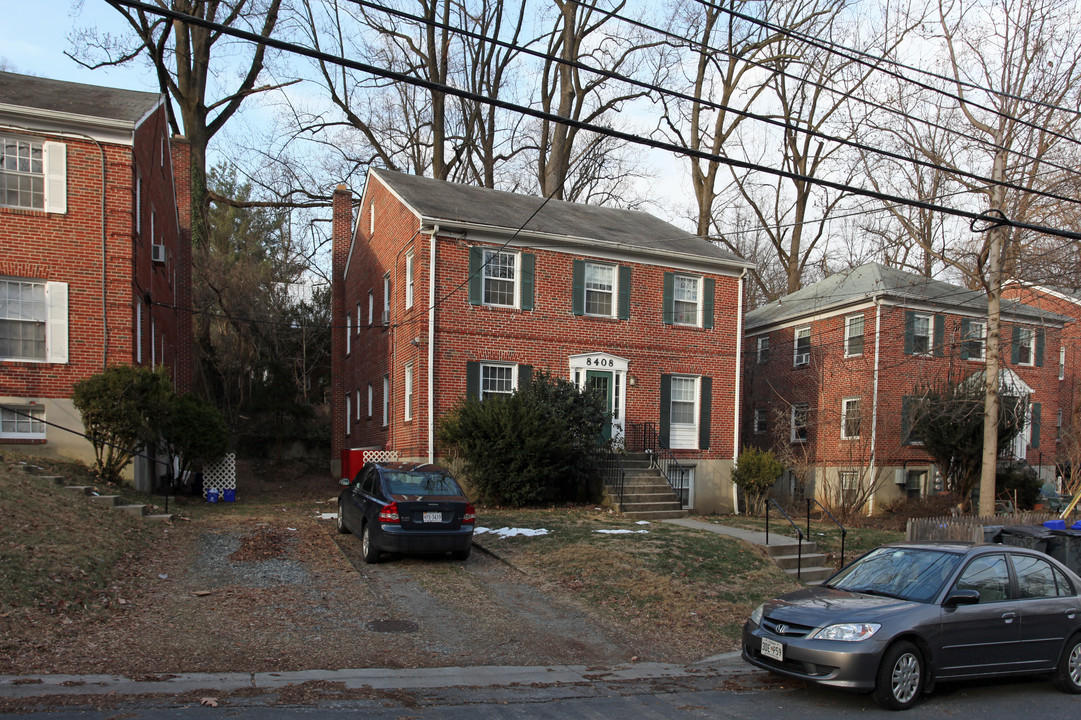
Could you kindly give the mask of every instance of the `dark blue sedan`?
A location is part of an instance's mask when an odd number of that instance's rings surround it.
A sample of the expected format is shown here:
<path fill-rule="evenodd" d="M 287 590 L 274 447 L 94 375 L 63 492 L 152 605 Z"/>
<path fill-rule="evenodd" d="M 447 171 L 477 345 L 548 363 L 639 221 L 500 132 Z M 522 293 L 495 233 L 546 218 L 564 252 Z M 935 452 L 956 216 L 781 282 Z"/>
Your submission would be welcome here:
<path fill-rule="evenodd" d="M 401 462 L 366 463 L 338 496 L 337 527 L 339 533 L 353 533 L 360 536 L 363 558 L 366 563 L 377 563 L 384 553 L 423 554 L 449 553 L 457 560 L 466 560 L 470 553 L 475 522 L 475 508 L 467 499 L 458 483 L 446 469 L 438 465 Z"/>

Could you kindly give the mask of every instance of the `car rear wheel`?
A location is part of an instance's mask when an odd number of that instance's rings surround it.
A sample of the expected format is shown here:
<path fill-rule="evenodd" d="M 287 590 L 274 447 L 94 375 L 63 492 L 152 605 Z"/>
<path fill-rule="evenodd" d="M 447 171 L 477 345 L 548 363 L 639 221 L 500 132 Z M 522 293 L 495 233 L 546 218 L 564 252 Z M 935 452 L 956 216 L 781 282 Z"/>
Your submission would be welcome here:
<path fill-rule="evenodd" d="M 889 647 L 883 657 L 878 670 L 873 696 L 877 703 L 883 707 L 892 710 L 907 710 L 919 701 L 924 684 L 922 655 L 915 645 L 907 641 L 900 641 Z"/>
<path fill-rule="evenodd" d="M 1068 641 L 1064 649 L 1057 668 L 1051 679 L 1055 687 L 1064 692 L 1075 694 L 1081 694 L 1081 633 L 1075 633 Z"/>
<path fill-rule="evenodd" d="M 470 555 L 471 551 L 471 545 L 463 550 L 456 550 L 451 553 L 453 559 L 457 561 L 463 561 L 467 560 Z"/>
<path fill-rule="evenodd" d="M 338 534 L 347 534 L 350 532 L 344 522 L 342 502 L 339 500 L 337 507 L 336 524 Z"/>
<path fill-rule="evenodd" d="M 365 524 L 362 530 L 361 542 L 362 548 L 362 553 L 364 562 L 369 564 L 378 563 L 381 557 L 381 551 L 372 543 L 369 526 Z"/>

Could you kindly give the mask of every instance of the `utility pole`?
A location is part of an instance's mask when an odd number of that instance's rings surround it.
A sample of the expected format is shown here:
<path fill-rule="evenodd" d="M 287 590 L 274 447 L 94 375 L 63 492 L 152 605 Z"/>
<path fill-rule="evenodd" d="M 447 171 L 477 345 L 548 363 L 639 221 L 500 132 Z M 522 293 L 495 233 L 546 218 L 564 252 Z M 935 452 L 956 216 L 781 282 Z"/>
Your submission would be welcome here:
<path fill-rule="evenodd" d="M 989 252 L 989 273 L 988 312 L 985 354 L 983 450 L 982 455 L 979 503 L 979 516 L 994 516 L 997 463 L 998 431 L 1000 411 L 999 393 L 1000 385 L 1000 342 L 1002 273 L 1001 250 L 1003 246 L 1003 235 L 1009 230 L 1005 225 L 997 224 L 990 229 Z"/>

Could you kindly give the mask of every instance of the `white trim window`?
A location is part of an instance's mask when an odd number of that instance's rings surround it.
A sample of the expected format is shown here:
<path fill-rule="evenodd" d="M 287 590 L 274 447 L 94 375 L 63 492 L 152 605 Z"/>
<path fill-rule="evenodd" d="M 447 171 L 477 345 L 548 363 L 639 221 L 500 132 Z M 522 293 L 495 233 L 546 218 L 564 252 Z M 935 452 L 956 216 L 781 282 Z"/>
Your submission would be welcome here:
<path fill-rule="evenodd" d="M 517 387 L 517 365 L 511 364 L 496 364 L 482 363 L 480 370 L 480 397 L 482 401 L 493 396 L 510 396 Z"/>
<path fill-rule="evenodd" d="M 351 397 L 348 391 L 345 395 L 345 430 L 344 434 L 347 436 L 351 434 L 352 424 Z"/>
<path fill-rule="evenodd" d="M 860 489 L 860 473 L 857 471 L 839 471 L 839 486 L 842 501 L 846 503 L 854 502 L 858 497 Z"/>
<path fill-rule="evenodd" d="M 24 440 L 42 440 L 46 438 L 45 412 L 43 405 L 12 405 L 0 406 L 0 438 Z"/>
<path fill-rule="evenodd" d="M 584 311 L 586 315 L 606 317 L 615 317 L 617 309 L 616 292 L 617 275 L 616 266 L 586 262 L 584 268 Z"/>
<path fill-rule="evenodd" d="M 351 317 L 349 313 L 346 313 L 345 320 L 345 353 L 347 356 L 351 353 L 352 337 L 352 328 Z"/>
<path fill-rule="evenodd" d="M 754 411 L 753 430 L 754 434 L 764 434 L 768 428 L 768 414 L 766 408 L 756 408 Z"/>
<path fill-rule="evenodd" d="M 967 331 L 963 340 L 966 355 L 968 360 L 973 360 L 980 361 L 985 360 L 986 336 L 986 323 L 979 321 L 970 320 L 967 324 Z"/>
<path fill-rule="evenodd" d="M 768 362 L 770 353 L 770 337 L 769 335 L 757 337 L 757 362 L 761 364 Z"/>
<path fill-rule="evenodd" d="M 355 392 L 356 405 L 355 406 L 355 420 L 360 422 L 361 418 L 361 412 L 362 408 L 361 399 L 361 393 L 359 389 L 356 389 Z"/>
<path fill-rule="evenodd" d="M 701 287 L 702 277 L 677 275 L 673 279 L 673 323 L 679 325 L 701 326 Z"/>
<path fill-rule="evenodd" d="M 389 272 L 384 275 L 383 286 L 384 297 L 383 306 L 382 325 L 390 325 L 391 295 L 391 281 Z"/>
<path fill-rule="evenodd" d="M 802 326 L 794 329 L 793 358 L 793 365 L 797 367 L 809 365 L 811 344 L 811 326 Z"/>
<path fill-rule="evenodd" d="M 791 406 L 790 417 L 790 442 L 794 443 L 807 441 L 808 434 L 809 414 L 809 404 L 804 402 L 799 403 L 795 403 Z"/>
<path fill-rule="evenodd" d="M 1064 346 L 1060 346 L 1059 354 L 1058 375 L 1058 380 L 1065 380 L 1066 356 L 1066 349 Z"/>
<path fill-rule="evenodd" d="M 415 270 L 414 253 L 412 249 L 406 254 L 405 263 L 405 286 L 405 304 L 406 308 L 411 308 L 414 304 L 415 280 Z"/>
<path fill-rule="evenodd" d="M 681 376 L 675 375 L 671 377 L 669 427 L 670 431 L 669 444 L 672 449 L 697 449 L 699 441 L 698 423 L 699 395 L 699 378 L 695 376 Z"/>
<path fill-rule="evenodd" d="M 862 313 L 845 317 L 845 357 L 862 356 L 864 347 L 864 317 Z"/>
<path fill-rule="evenodd" d="M 861 431 L 861 400 L 858 396 L 853 398 L 846 398 L 842 400 L 841 423 L 841 437 L 844 439 L 859 439 Z"/>
<path fill-rule="evenodd" d="M 1032 328 L 1022 327 L 1018 329 L 1018 336 L 1019 340 L 1017 349 L 1018 365 L 1022 365 L 1029 366 L 1034 365 L 1036 334 Z"/>
<path fill-rule="evenodd" d="M 374 292 L 371 290 L 369 290 L 368 295 L 368 309 L 367 318 L 369 326 L 373 325 L 374 315 Z"/>
<path fill-rule="evenodd" d="M 414 367 L 412 363 L 407 363 L 404 369 L 404 381 L 403 385 L 404 393 L 404 421 L 411 421 L 413 417 L 414 372 Z"/>
<path fill-rule="evenodd" d="M 368 382 L 367 385 L 367 418 L 372 419 L 374 407 L 374 389 L 372 383 Z"/>
<path fill-rule="evenodd" d="M 17 278 L 0 278 L 0 360 L 63 363 L 68 361 L 68 287 L 66 283 L 47 282 Z"/>
<path fill-rule="evenodd" d="M 390 419 L 390 382 L 389 375 L 383 375 L 383 382 L 382 421 L 382 427 L 388 427 Z"/>
<path fill-rule="evenodd" d="M 362 307 L 360 301 L 356 305 L 356 319 L 355 334 L 359 336 L 361 331 L 362 323 Z M 369 325 L 370 323 L 370 317 L 369 319 Z"/>
<path fill-rule="evenodd" d="M 929 355 L 932 353 L 933 331 L 933 318 L 931 315 L 919 314 L 913 314 L 912 347 L 913 354 L 920 355 Z"/>
<path fill-rule="evenodd" d="M 519 253 L 484 249 L 483 254 L 482 293 L 482 304 L 505 307 L 516 307 L 518 294 L 519 266 Z"/>
<path fill-rule="evenodd" d="M 2 137 L 0 141 L 0 206 L 36 210 L 45 210 L 47 189 L 46 145 L 58 145 L 28 138 Z"/>

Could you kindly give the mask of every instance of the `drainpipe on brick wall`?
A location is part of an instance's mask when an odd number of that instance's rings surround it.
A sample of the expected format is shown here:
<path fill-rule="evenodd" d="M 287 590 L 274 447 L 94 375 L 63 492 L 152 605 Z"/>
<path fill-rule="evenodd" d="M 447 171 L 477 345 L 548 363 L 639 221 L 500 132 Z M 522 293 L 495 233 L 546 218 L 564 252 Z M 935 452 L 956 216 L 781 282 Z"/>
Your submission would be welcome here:
<path fill-rule="evenodd" d="M 873 377 L 871 448 L 869 470 L 869 479 L 871 487 L 868 515 L 874 515 L 876 475 L 877 414 L 878 408 L 878 392 L 880 368 L 880 345 L 881 301 L 877 297 L 875 303 L 876 311 L 875 334 L 875 363 Z"/>
<path fill-rule="evenodd" d="M 436 272 L 436 239 L 439 229 L 439 225 L 434 225 L 430 235 L 429 286 L 428 333 L 427 391 L 427 404 L 428 424 L 427 431 L 428 453 L 428 463 L 434 463 L 434 351 L 436 298 L 435 286 Z"/>
<path fill-rule="evenodd" d="M 742 372 L 743 302 L 744 282 L 747 271 L 745 267 L 741 272 L 738 283 L 737 316 L 736 348 L 735 357 L 735 386 L 733 444 L 733 471 L 738 462 L 740 434 L 740 407 Z M 732 484 L 733 500 L 733 513 L 739 515 L 738 500 L 738 486 L 733 478 Z"/>

